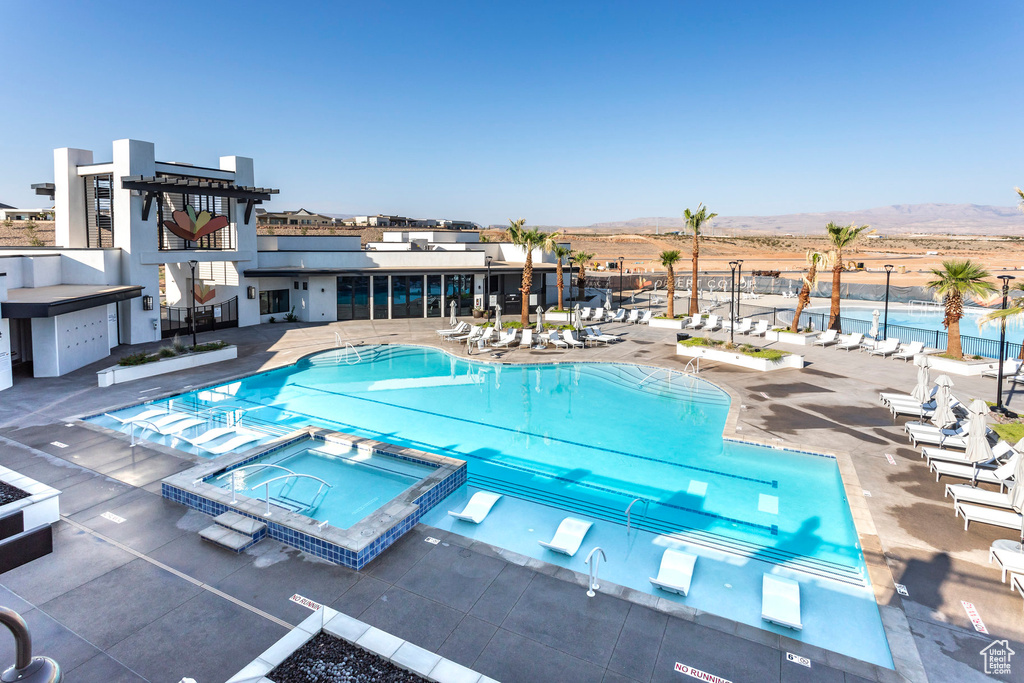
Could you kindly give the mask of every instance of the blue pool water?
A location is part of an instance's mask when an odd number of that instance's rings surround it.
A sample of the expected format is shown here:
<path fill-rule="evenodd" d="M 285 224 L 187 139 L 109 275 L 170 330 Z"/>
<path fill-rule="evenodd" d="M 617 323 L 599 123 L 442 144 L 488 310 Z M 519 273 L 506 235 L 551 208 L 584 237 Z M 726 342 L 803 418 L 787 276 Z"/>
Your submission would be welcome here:
<path fill-rule="evenodd" d="M 934 331 L 946 331 L 943 325 L 944 313 L 940 307 L 925 308 L 919 307 L 912 309 L 902 305 L 889 305 L 888 322 L 890 326 L 895 325 Z M 998 340 L 1000 332 L 998 325 L 979 325 L 979 319 L 989 311 L 981 312 L 968 310 L 960 321 L 961 335 Z M 884 319 L 884 304 L 880 302 L 869 306 L 842 304 L 840 316 L 872 323 L 873 311 L 878 310 L 880 314 L 880 327 Z M 830 310 L 828 306 L 816 306 L 805 309 L 809 313 L 819 313 L 828 314 Z"/>
<path fill-rule="evenodd" d="M 328 351 L 289 366 L 173 398 L 175 408 L 222 416 L 250 427 L 294 428 L 315 425 L 463 459 L 468 462 L 468 483 L 426 516 L 424 522 L 586 573 L 585 554 L 598 543 L 608 554 L 605 579 L 655 594 L 647 578 L 656 575 L 664 547 L 682 547 L 701 556 L 689 597 L 657 592 L 661 596 L 888 667 L 892 664 L 836 462 L 830 458 L 722 440 L 722 431 L 729 408 L 728 394 L 700 379 L 657 372 L 637 365 L 600 363 L 525 365 L 480 364 L 433 349 L 392 345 L 360 349 L 360 360 Z M 760 620 L 760 576 L 768 571 L 800 580 L 805 629 L 797 633 Z M 570 559 L 542 548 L 535 541 L 549 539 L 560 519 L 569 514 L 596 522 L 578 554 Z M 445 511 L 458 509 L 477 488 L 506 494 L 480 526 L 454 521 Z M 625 510 L 637 497 L 630 535 L 626 533 Z"/>
<path fill-rule="evenodd" d="M 376 453 L 362 452 L 349 446 L 315 440 L 304 440 L 272 452 L 247 463 L 241 468 L 211 477 L 207 482 L 227 488 L 233 484 L 237 494 L 266 500 L 268 485 L 271 502 L 345 530 L 369 515 L 408 488 L 434 471 L 433 467 Z M 328 482 L 329 487 L 316 479 L 288 477 L 289 471 L 309 475 Z"/>

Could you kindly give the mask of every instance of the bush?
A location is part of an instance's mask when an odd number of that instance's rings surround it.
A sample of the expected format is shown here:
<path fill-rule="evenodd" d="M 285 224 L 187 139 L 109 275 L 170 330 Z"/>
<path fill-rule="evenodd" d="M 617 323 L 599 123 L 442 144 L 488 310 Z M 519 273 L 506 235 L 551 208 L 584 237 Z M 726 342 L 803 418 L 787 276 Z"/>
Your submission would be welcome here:
<path fill-rule="evenodd" d="M 122 357 L 119 361 L 119 366 L 138 366 L 156 360 L 156 356 L 151 356 L 143 351 L 138 353 L 132 354 Z"/>
<path fill-rule="evenodd" d="M 176 334 L 172 339 L 171 346 L 175 352 L 179 354 L 187 352 L 187 346 L 181 341 L 180 337 Z"/>
<path fill-rule="evenodd" d="M 197 345 L 191 348 L 194 353 L 212 351 L 224 348 L 229 345 L 222 341 L 216 341 Z"/>
<path fill-rule="evenodd" d="M 159 350 L 158 354 L 160 358 L 166 358 L 173 357 L 179 354 L 171 347 L 163 347 Z"/>
<path fill-rule="evenodd" d="M 277 319 L 273 316 L 271 316 L 268 320 L 269 323 L 276 323 L 277 321 Z"/>
<path fill-rule="evenodd" d="M 298 322 L 298 317 L 294 313 L 294 305 L 290 312 L 286 314 L 284 318 L 285 322 Z"/>
<path fill-rule="evenodd" d="M 752 357 L 765 359 L 771 362 L 777 362 L 790 353 L 773 349 L 766 349 L 753 346 L 745 343 L 734 349 L 730 349 L 740 353 Z M 729 350 L 727 342 L 712 339 L 708 337 L 692 337 L 692 338 L 677 342 L 681 345 L 689 347 L 701 346 Z"/>

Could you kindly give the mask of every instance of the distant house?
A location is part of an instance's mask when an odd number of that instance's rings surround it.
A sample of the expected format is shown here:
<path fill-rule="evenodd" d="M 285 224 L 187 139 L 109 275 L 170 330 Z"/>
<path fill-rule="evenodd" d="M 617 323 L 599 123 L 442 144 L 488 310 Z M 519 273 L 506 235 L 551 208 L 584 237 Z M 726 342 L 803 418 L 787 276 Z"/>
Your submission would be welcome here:
<path fill-rule="evenodd" d="M 298 211 L 268 212 L 261 212 L 257 209 L 257 220 L 259 226 L 329 226 L 337 223 L 333 217 L 311 212 L 301 207 Z"/>
<path fill-rule="evenodd" d="M 20 209 L 9 206 L 5 204 L 0 204 L 0 221 L 9 220 L 25 221 L 30 220 L 51 220 L 53 215 L 53 209 Z"/>
<path fill-rule="evenodd" d="M 340 224 L 349 227 L 394 227 L 417 228 L 436 228 L 456 230 L 479 230 L 480 226 L 472 222 L 446 219 L 413 218 L 402 216 L 378 214 L 374 216 L 355 216 L 339 221 Z"/>

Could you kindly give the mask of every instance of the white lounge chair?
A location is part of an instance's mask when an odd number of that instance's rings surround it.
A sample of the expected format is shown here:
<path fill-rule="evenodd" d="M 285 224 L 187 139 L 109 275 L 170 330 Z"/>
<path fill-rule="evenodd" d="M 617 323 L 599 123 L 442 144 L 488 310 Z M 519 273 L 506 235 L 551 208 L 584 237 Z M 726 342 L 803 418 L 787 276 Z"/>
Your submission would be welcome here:
<path fill-rule="evenodd" d="M 626 317 L 626 309 L 621 308 L 616 310 L 614 314 L 607 318 L 607 322 L 621 322 L 625 321 Z"/>
<path fill-rule="evenodd" d="M 762 594 L 762 619 L 779 625 L 797 630 L 802 630 L 799 583 L 794 580 L 765 573 L 763 577 Z"/>
<path fill-rule="evenodd" d="M 983 506 L 964 503 L 957 503 L 955 507 L 956 516 L 962 516 L 964 520 L 964 529 L 967 530 L 971 522 L 1019 530 L 1024 522 L 1024 516 L 1017 512 L 1010 510 L 1001 510 Z"/>
<path fill-rule="evenodd" d="M 573 335 L 573 331 L 569 330 L 562 330 L 562 337 L 565 343 L 569 346 L 575 348 L 585 348 L 585 343 L 577 340 Z"/>
<path fill-rule="evenodd" d="M 1009 492 L 994 491 L 980 488 L 967 484 L 946 484 L 944 497 L 952 497 L 954 504 L 965 503 L 981 505 L 1002 509 L 1012 509 Z"/>
<path fill-rule="evenodd" d="M 930 470 L 936 473 L 936 482 L 942 476 L 970 480 L 974 482 L 996 484 L 1000 486 L 1000 491 L 1003 491 L 1012 479 L 1017 457 L 1022 457 L 1015 453 L 1004 463 L 994 467 L 995 459 L 984 466 L 980 465 L 967 465 L 937 461 L 931 463 Z"/>
<path fill-rule="evenodd" d="M 481 333 L 481 328 L 476 325 L 472 325 L 467 333 L 455 335 L 448 337 L 448 340 L 453 341 L 466 341 L 477 338 Z"/>
<path fill-rule="evenodd" d="M 638 324 L 649 324 L 653 317 L 653 312 L 649 310 L 644 312 L 638 321 L 637 320 Z"/>
<path fill-rule="evenodd" d="M 721 325 L 719 316 L 710 314 L 703 326 L 702 329 L 709 332 L 721 329 Z"/>
<path fill-rule="evenodd" d="M 690 588 L 695 564 L 697 556 L 673 549 L 666 549 L 663 554 L 657 578 L 649 577 L 650 583 L 666 591 L 686 596 Z"/>
<path fill-rule="evenodd" d="M 157 432 L 163 435 L 174 435 L 196 426 L 206 423 L 207 419 L 203 418 L 187 417 L 186 419 L 174 421 L 168 425 L 162 426 L 156 426 L 153 422 L 142 421 L 135 423 L 144 429 Z"/>
<path fill-rule="evenodd" d="M 130 424 L 141 421 L 149 421 L 163 415 L 167 415 L 169 411 L 165 408 L 155 408 L 145 410 L 140 413 L 124 418 L 118 416 L 110 413 L 105 413 L 104 415 L 113 419 L 122 424 Z"/>
<path fill-rule="evenodd" d="M 518 345 L 522 348 L 532 348 L 534 343 L 533 332 L 533 327 L 527 327 L 522 330 L 522 336 Z"/>
<path fill-rule="evenodd" d="M 1012 573 L 1010 582 L 1011 592 L 1015 590 L 1024 596 L 1024 575 L 1015 573 Z"/>
<path fill-rule="evenodd" d="M 549 334 L 547 339 L 548 343 L 552 344 L 558 348 L 568 348 L 569 346 L 566 342 L 562 340 L 559 334 L 558 330 L 552 330 Z"/>
<path fill-rule="evenodd" d="M 821 333 L 816 340 L 811 343 L 815 346 L 818 345 L 825 347 L 832 344 L 838 343 L 837 335 L 838 331 L 834 329 L 830 329 Z"/>
<path fill-rule="evenodd" d="M 591 307 L 585 307 L 581 310 L 580 315 L 581 319 L 585 320 L 589 318 L 592 310 Z"/>
<path fill-rule="evenodd" d="M 209 429 L 196 437 L 191 439 L 185 438 L 184 440 L 193 445 L 198 447 L 205 443 L 218 439 L 227 435 L 240 433 L 239 427 L 220 427 Z"/>
<path fill-rule="evenodd" d="M 495 341 L 493 342 L 493 346 L 498 347 L 507 347 L 515 341 L 518 333 L 518 329 L 512 328 L 506 332 L 502 332 L 500 337 Z"/>
<path fill-rule="evenodd" d="M 860 346 L 863 339 L 863 334 L 859 333 L 851 333 L 844 339 L 841 338 L 836 347 L 839 350 L 844 350 L 849 351 L 857 348 Z"/>
<path fill-rule="evenodd" d="M 1005 539 L 1000 539 L 993 542 L 990 547 L 989 564 L 994 560 L 1001 571 L 1001 582 L 1005 583 L 1006 579 L 1006 575 L 1008 571 L 1014 574 L 1024 574 L 1024 554 L 1020 551 L 1018 542 Z"/>
<path fill-rule="evenodd" d="M 150 420 L 140 420 L 134 421 L 134 424 L 139 424 L 152 431 L 157 431 L 163 433 L 171 433 L 163 430 L 170 429 L 173 425 L 189 420 L 194 419 L 193 416 L 186 413 L 172 412 Z"/>
<path fill-rule="evenodd" d="M 739 321 L 734 331 L 737 334 L 746 334 L 750 332 L 753 328 L 753 321 L 748 318 L 744 318 Z"/>
<path fill-rule="evenodd" d="M 757 321 L 756 325 L 750 330 L 749 334 L 752 336 L 765 336 L 767 332 L 770 324 L 766 321 Z"/>
<path fill-rule="evenodd" d="M 898 352 L 900 342 L 898 338 L 889 338 L 879 343 L 872 349 L 868 351 L 868 355 L 873 356 L 882 356 L 883 358 Z"/>
<path fill-rule="evenodd" d="M 461 512 L 449 511 L 449 515 L 461 520 L 478 524 L 485 519 L 494 505 L 503 495 L 484 491 L 477 491 L 470 499 Z"/>
<path fill-rule="evenodd" d="M 589 319 L 593 321 L 603 321 L 605 314 L 605 309 L 602 307 L 597 307 L 589 318 Z"/>
<path fill-rule="evenodd" d="M 219 455 L 225 453 L 235 450 L 244 445 L 257 441 L 262 438 L 259 434 L 240 434 L 221 444 L 209 447 L 205 446 L 197 446 L 207 452 L 215 455 Z"/>
<path fill-rule="evenodd" d="M 634 324 L 638 322 L 640 314 L 640 309 L 632 309 L 629 313 L 627 318 L 626 318 L 625 322 Z"/>
<path fill-rule="evenodd" d="M 884 403 L 888 403 L 895 400 L 912 401 L 917 401 L 913 395 L 909 394 L 890 392 L 882 392 L 880 395 L 880 400 Z M 937 385 L 933 386 L 929 394 L 929 401 L 933 401 L 934 397 L 937 392 Z"/>
<path fill-rule="evenodd" d="M 575 555 L 593 523 L 566 516 L 559 526 L 550 542 L 537 541 L 540 545 L 554 551 L 571 556 Z"/>
<path fill-rule="evenodd" d="M 606 334 L 597 328 L 592 327 L 587 329 L 591 339 L 595 341 L 607 343 L 621 341 L 621 336 Z"/>
<path fill-rule="evenodd" d="M 436 333 L 443 338 L 460 335 L 469 331 L 471 325 L 461 320 L 457 325 L 449 329 L 443 330 L 437 330 Z"/>
<path fill-rule="evenodd" d="M 691 316 L 684 326 L 684 329 L 697 329 L 701 327 L 704 323 L 704 318 L 700 315 Z"/>
<path fill-rule="evenodd" d="M 902 345 L 898 352 L 892 355 L 893 359 L 901 359 L 907 362 L 923 352 L 924 348 L 924 343 L 915 341 Z"/>
<path fill-rule="evenodd" d="M 965 452 L 956 451 L 931 447 L 926 447 L 922 449 L 921 455 L 927 462 L 930 466 L 931 462 L 936 461 L 965 464 L 970 464 Z M 1011 445 L 1005 441 L 1001 440 L 993 447 L 993 456 L 1000 461 L 1008 457 L 1012 457 L 1015 451 Z"/>
<path fill-rule="evenodd" d="M 1008 379 L 1020 373 L 1022 366 L 1024 363 L 1021 359 L 1005 359 L 1003 365 L 1003 377 Z M 993 369 L 982 372 L 982 376 L 996 378 L 998 377 L 998 366 Z"/>

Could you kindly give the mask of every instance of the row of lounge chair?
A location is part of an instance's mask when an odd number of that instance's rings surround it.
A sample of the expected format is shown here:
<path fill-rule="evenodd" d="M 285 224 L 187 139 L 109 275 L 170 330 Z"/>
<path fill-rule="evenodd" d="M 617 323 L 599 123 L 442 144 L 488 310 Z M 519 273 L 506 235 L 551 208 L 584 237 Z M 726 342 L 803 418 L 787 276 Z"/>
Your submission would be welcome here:
<path fill-rule="evenodd" d="M 762 583 L 762 618 L 766 621 L 797 630 L 802 629 L 799 582 L 775 574 L 764 573 Z M 659 589 L 684 596 L 689 592 L 697 559 L 697 555 L 670 548 L 663 552 L 657 577 L 649 577 L 650 583 Z M 539 545 L 552 551 L 572 557 L 577 553 L 593 523 L 573 517 L 565 517 L 560 523 L 550 541 L 538 541 Z M 502 495 L 486 491 L 476 491 L 461 511 L 448 511 L 449 515 L 463 521 L 475 524 L 483 522 Z"/>
<path fill-rule="evenodd" d="M 505 348 L 515 345 L 526 348 L 534 348 L 551 345 L 560 348 L 583 348 L 588 345 L 613 343 L 621 340 L 621 337 L 604 333 L 596 327 L 588 327 L 580 331 L 566 330 L 552 330 L 538 335 L 533 328 L 508 328 L 500 332 L 493 327 L 484 328 L 463 322 L 448 330 L 436 330 L 437 334 L 446 341 L 485 345 L 500 348 Z"/>
<path fill-rule="evenodd" d="M 1021 532 L 1024 516 L 1012 508 L 1011 489 L 1018 485 L 1015 475 L 1019 460 L 1024 457 L 1019 445 L 1014 446 L 998 438 L 987 426 L 985 436 L 991 446 L 992 458 L 979 462 L 972 461 L 966 451 L 972 424 L 965 418 L 958 423 L 946 429 L 921 422 L 909 422 L 903 427 L 913 443 L 921 446 L 921 458 L 925 460 L 931 473 L 935 473 L 937 483 L 942 478 L 963 480 L 969 483 L 945 483 L 944 497 L 952 499 L 954 516 L 964 520 L 964 529 L 968 530 L 971 523 L 992 525 Z M 1001 581 L 1005 583 L 1009 572 L 1011 590 L 1018 590 L 1024 597 L 1024 554 L 1018 541 L 1000 538 L 991 544 L 989 558 L 1001 570 Z M 935 410 L 934 391 L 929 403 L 921 404 L 911 395 L 886 393 L 880 395 L 880 399 L 896 414 L 906 407 L 927 412 Z M 950 407 L 963 419 L 966 412 L 962 403 L 951 395 Z M 980 488 L 977 484 L 988 484 L 999 489 Z"/>
<path fill-rule="evenodd" d="M 265 435 L 236 426 L 211 428 L 192 438 L 182 436 L 183 432 L 208 422 L 208 418 L 200 418 L 192 414 L 169 410 L 165 408 L 150 408 L 131 416 L 123 417 L 110 413 L 104 415 L 132 429 L 138 427 L 143 430 L 177 438 L 188 443 L 197 448 L 213 455 L 220 455 L 259 441 Z"/>
<path fill-rule="evenodd" d="M 700 330 L 706 332 L 728 329 L 732 324 L 730 320 L 724 319 L 717 315 L 710 314 L 706 317 L 700 316 L 693 316 L 687 320 L 682 328 L 687 329 Z M 734 334 L 745 334 L 753 336 L 765 336 L 769 329 L 769 323 L 763 320 L 757 321 L 747 318 L 738 321 L 734 330 Z"/>
<path fill-rule="evenodd" d="M 827 347 L 834 344 L 836 349 L 845 351 L 858 350 L 872 356 L 889 357 L 907 361 L 924 352 L 924 344 L 916 341 L 902 344 L 898 338 L 889 338 L 880 342 L 866 337 L 861 333 L 839 334 L 837 330 L 831 329 L 823 332 L 813 341 L 811 345 Z"/>

